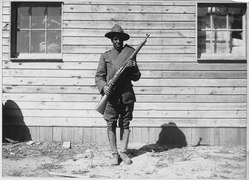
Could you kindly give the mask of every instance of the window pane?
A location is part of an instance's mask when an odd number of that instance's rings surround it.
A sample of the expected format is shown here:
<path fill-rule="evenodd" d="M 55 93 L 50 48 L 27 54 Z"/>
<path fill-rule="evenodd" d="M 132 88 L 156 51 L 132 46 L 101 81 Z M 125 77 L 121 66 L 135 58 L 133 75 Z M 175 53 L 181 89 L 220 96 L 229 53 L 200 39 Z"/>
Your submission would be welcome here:
<path fill-rule="evenodd" d="M 212 14 L 219 16 L 226 16 L 228 13 L 228 8 L 226 7 L 212 7 Z"/>
<path fill-rule="evenodd" d="M 16 53 L 29 53 L 29 31 L 17 31 L 17 42 Z"/>
<path fill-rule="evenodd" d="M 214 53 L 229 53 L 229 46 L 227 41 L 229 40 L 228 32 L 226 31 L 216 31 L 214 34 L 213 40 L 214 44 Z"/>
<path fill-rule="evenodd" d="M 230 50 L 231 53 L 237 55 L 244 55 L 245 50 L 244 47 L 245 47 L 244 43 L 245 39 L 244 41 L 242 34 L 242 31 L 239 31 L 235 32 L 231 32 Z"/>
<path fill-rule="evenodd" d="M 242 7 L 237 7 L 239 6 L 235 7 L 229 7 L 229 14 L 236 15 L 241 15 L 239 16 L 243 15 L 243 11 Z"/>
<path fill-rule="evenodd" d="M 199 44 L 198 48 L 200 49 L 199 52 L 202 53 L 209 53 L 209 54 L 214 52 L 211 39 L 212 39 L 212 32 L 210 31 L 204 31 L 200 33 L 199 32 L 198 41 L 198 46 Z"/>
<path fill-rule="evenodd" d="M 29 28 L 29 7 L 18 7 L 17 10 L 17 27 L 18 29 L 23 28 Z"/>
<path fill-rule="evenodd" d="M 226 16 L 213 15 L 213 25 L 214 29 L 226 28 L 226 23 L 227 25 L 226 20 Z"/>
<path fill-rule="evenodd" d="M 31 34 L 31 53 L 45 53 L 45 31 L 32 31 Z"/>
<path fill-rule="evenodd" d="M 32 28 L 35 29 L 44 29 L 45 27 L 45 12 L 46 8 L 44 7 L 32 7 Z"/>
<path fill-rule="evenodd" d="M 61 31 L 51 30 L 49 31 L 47 31 L 47 52 L 50 53 L 60 53 L 61 51 Z"/>
<path fill-rule="evenodd" d="M 61 25 L 61 8 L 59 7 L 48 7 L 47 10 L 48 20 L 47 25 L 48 29 L 60 29 Z"/>
<path fill-rule="evenodd" d="M 242 24 L 243 26 L 242 21 L 242 16 L 234 15 L 230 15 L 229 18 L 229 25 L 231 29 L 242 29 Z"/>
<path fill-rule="evenodd" d="M 201 29 L 205 29 L 210 28 L 210 18 L 209 7 L 200 7 L 198 10 L 198 28 Z"/>

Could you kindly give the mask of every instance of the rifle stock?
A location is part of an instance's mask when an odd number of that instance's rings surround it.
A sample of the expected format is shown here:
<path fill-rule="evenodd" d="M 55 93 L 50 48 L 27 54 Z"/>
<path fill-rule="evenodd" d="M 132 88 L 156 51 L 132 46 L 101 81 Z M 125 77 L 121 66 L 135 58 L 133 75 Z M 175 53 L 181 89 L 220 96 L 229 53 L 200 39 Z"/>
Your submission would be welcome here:
<path fill-rule="evenodd" d="M 103 115 L 105 110 L 108 98 L 108 96 L 107 95 L 103 95 L 100 101 L 96 107 L 96 111 Z"/>
<path fill-rule="evenodd" d="M 139 51 L 143 46 L 146 43 L 147 39 L 150 35 L 148 34 L 146 34 L 146 37 L 144 41 L 142 42 L 141 43 L 135 50 L 132 54 L 125 62 L 123 66 L 121 66 L 121 67 L 116 73 L 112 79 L 108 82 L 108 86 L 112 88 L 119 78 L 120 76 L 126 68 L 127 67 L 127 63 L 129 59 L 131 59 L 135 58 L 135 57 Z M 96 107 L 96 111 L 103 115 L 105 110 L 108 98 L 108 96 L 107 95 L 103 95 L 100 101 Z"/>

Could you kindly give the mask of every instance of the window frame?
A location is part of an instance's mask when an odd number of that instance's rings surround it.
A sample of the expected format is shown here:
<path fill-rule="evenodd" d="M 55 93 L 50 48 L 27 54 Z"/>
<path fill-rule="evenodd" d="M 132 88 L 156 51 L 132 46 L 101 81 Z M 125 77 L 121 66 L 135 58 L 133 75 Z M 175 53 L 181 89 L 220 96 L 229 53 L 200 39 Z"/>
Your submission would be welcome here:
<path fill-rule="evenodd" d="M 10 60 L 15 61 L 40 61 L 38 60 L 45 61 L 60 61 L 62 60 L 63 48 L 63 35 L 62 37 L 63 31 L 63 4 L 61 1 L 37 2 L 36 1 L 32 2 L 28 2 L 24 1 L 25 2 L 11 2 L 10 25 Z M 60 6 L 61 10 L 61 20 L 60 18 L 61 24 L 60 29 L 57 29 L 61 31 L 60 35 L 61 42 L 60 43 L 60 49 L 61 49 L 60 53 L 21 53 L 17 55 L 16 51 L 17 45 L 17 25 L 16 10 L 19 5 L 25 5 L 33 7 L 38 6 L 44 6 L 49 7 L 51 4 L 51 6 L 56 5 Z M 49 29 L 43 29 L 46 31 Z"/>
<path fill-rule="evenodd" d="M 197 2 L 196 5 L 196 57 L 198 61 L 210 61 L 214 62 L 216 60 L 217 62 L 222 61 L 229 61 L 227 62 L 236 61 L 234 62 L 240 61 L 244 62 L 247 58 L 247 33 L 248 35 L 247 28 L 247 7 L 247 3 L 231 2 L 223 2 L 219 3 L 217 2 L 213 3 L 207 2 Z M 198 11 L 200 6 L 205 5 L 208 7 L 209 7 L 221 6 L 222 4 L 226 5 L 230 5 L 237 4 L 242 5 L 244 8 L 244 12 L 242 18 L 242 23 L 243 41 L 244 52 L 243 56 L 238 55 L 232 55 L 230 54 L 226 56 L 224 56 L 224 53 L 210 54 L 212 53 L 209 54 L 201 53 L 201 56 L 198 51 L 199 51 L 199 30 L 198 15 Z M 233 31 L 233 29 L 227 29 L 227 31 Z M 218 30 L 218 32 L 220 31 L 222 30 Z M 204 57 L 202 57 L 203 55 L 204 54 Z M 228 41 L 228 39 L 225 40 Z"/>

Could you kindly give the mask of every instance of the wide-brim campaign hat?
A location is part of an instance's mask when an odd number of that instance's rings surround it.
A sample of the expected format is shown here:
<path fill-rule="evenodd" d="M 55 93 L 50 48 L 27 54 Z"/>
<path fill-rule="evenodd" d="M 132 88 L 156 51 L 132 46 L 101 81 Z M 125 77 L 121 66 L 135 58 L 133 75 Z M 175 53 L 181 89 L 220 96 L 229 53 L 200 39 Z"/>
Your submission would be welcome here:
<path fill-rule="evenodd" d="M 124 41 L 129 39 L 131 37 L 126 33 L 125 33 L 120 25 L 116 24 L 111 28 L 111 31 L 105 34 L 105 38 L 106 37 L 111 39 L 115 36 L 121 37 Z"/>

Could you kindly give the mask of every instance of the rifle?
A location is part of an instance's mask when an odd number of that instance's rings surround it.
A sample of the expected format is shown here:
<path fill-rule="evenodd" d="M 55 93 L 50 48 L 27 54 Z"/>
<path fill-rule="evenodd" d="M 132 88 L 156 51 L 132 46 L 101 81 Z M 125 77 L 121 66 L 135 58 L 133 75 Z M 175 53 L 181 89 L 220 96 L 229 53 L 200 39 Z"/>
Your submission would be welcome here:
<path fill-rule="evenodd" d="M 148 34 L 146 34 L 146 37 L 144 41 L 140 43 L 140 44 L 131 55 L 124 63 L 115 74 L 114 77 L 110 80 L 109 81 L 107 84 L 110 88 L 112 91 L 112 89 L 125 69 L 126 69 L 128 64 L 127 62 L 130 60 L 135 58 L 139 51 L 144 45 L 146 43 L 147 39 L 150 35 Z M 105 94 L 104 94 L 101 99 L 97 106 L 96 107 L 96 111 L 100 112 L 99 113 L 103 115 L 105 110 L 108 98 L 109 97 Z"/>

